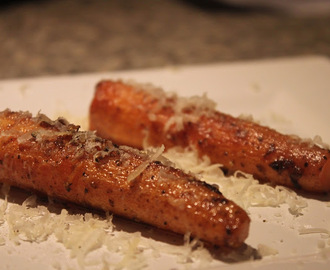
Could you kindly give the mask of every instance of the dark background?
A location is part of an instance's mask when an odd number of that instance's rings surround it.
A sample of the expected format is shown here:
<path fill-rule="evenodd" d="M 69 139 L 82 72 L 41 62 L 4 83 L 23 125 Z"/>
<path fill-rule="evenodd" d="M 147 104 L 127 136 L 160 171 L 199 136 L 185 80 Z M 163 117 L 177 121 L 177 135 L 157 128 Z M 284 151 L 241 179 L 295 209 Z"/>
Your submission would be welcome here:
<path fill-rule="evenodd" d="M 330 56 L 330 12 L 300 12 L 267 6 L 248 5 L 241 1 L 240 5 L 222 1 L 153 0 L 40 0 L 38 1 L 1 1 L 0 8 L 0 78 L 9 78 L 119 70 L 148 68 L 172 65 L 183 65 L 271 58 L 311 55 L 321 55 Z"/>

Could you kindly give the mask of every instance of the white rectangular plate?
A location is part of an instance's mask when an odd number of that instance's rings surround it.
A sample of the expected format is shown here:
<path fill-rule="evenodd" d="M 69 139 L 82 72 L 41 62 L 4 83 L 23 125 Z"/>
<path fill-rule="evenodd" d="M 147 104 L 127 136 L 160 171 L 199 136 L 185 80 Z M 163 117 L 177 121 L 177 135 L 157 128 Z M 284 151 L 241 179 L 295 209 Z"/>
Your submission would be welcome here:
<path fill-rule="evenodd" d="M 96 83 L 102 79 L 131 79 L 143 83 L 152 83 L 169 91 L 174 91 L 184 96 L 199 95 L 206 93 L 208 97 L 216 101 L 219 110 L 237 116 L 241 114 L 252 115 L 257 120 L 282 132 L 296 134 L 304 138 L 313 138 L 317 135 L 321 136 L 325 143 L 330 143 L 330 61 L 325 57 L 305 57 L 249 62 L 176 67 L 134 71 L 123 71 L 69 76 L 17 79 L 0 81 L 0 111 L 9 108 L 13 110 L 28 110 L 35 114 L 40 111 L 52 118 L 63 115 L 70 121 L 80 124 L 85 128 L 88 111 Z M 330 206 L 328 197 L 318 198 L 306 198 L 308 206 L 303 215 L 298 217 L 292 216 L 285 207 L 275 208 L 266 208 L 255 207 L 250 209 L 251 222 L 251 231 L 246 243 L 255 248 L 261 243 L 279 251 L 276 256 L 266 257 L 260 261 L 248 262 L 237 264 L 226 264 L 215 261 L 214 266 L 229 269 L 279 269 L 277 267 L 307 269 L 329 269 L 330 244 L 329 235 L 319 234 L 299 235 L 298 229 L 302 227 L 324 228 L 330 231 Z M 42 244 L 26 243 L 19 246 L 12 245 L 7 238 L 5 244 L 0 247 L 0 260 L 4 269 L 45 269 L 55 265 L 56 260 L 61 260 L 63 250 L 54 254 L 54 244 L 51 239 Z M 165 260 L 157 269 L 181 268 L 181 266 Z M 67 253 L 64 257 L 70 263 L 70 259 Z M 0 237 L 2 233 L 4 227 L 0 225 Z"/>

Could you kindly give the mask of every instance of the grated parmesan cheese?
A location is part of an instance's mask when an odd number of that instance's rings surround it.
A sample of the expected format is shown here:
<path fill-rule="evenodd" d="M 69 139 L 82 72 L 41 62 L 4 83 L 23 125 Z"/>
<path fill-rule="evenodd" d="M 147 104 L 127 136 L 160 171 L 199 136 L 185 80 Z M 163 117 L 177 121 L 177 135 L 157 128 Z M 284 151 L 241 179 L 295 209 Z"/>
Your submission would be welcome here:
<path fill-rule="evenodd" d="M 182 149 L 180 148 L 173 148 L 168 150 L 163 155 L 177 165 L 181 169 L 187 172 L 191 172 L 210 184 L 216 185 L 225 197 L 232 200 L 246 210 L 250 207 L 264 207 L 268 206 L 273 207 L 277 207 L 283 204 L 287 204 L 291 214 L 298 215 L 302 213 L 303 209 L 307 207 L 307 201 L 298 195 L 293 191 L 287 188 L 280 186 L 273 187 L 265 184 L 260 184 L 258 180 L 254 179 L 252 175 L 240 172 L 236 172 L 233 176 L 224 176 L 220 164 L 212 164 L 208 157 L 199 158 L 196 150 L 189 148 Z"/>
<path fill-rule="evenodd" d="M 163 144 L 162 146 L 157 149 L 153 154 L 149 154 L 149 158 L 142 163 L 127 177 L 127 181 L 130 182 L 140 175 L 149 165 L 152 162 L 156 160 L 160 157 L 163 152 L 165 148 Z"/>
<path fill-rule="evenodd" d="M 170 127 L 177 131 L 181 131 L 184 127 L 184 123 L 188 122 L 196 122 L 203 115 L 208 114 L 213 111 L 216 107 L 216 102 L 208 98 L 206 92 L 201 96 L 179 97 L 175 92 L 171 92 L 165 91 L 161 88 L 148 83 L 146 84 L 138 83 L 132 80 L 130 80 L 125 82 L 125 83 L 134 87 L 136 91 L 141 91 L 156 99 L 157 101 L 157 106 L 156 110 L 160 110 L 163 108 L 169 108 L 173 111 L 173 115 L 167 121 L 164 127 L 164 132 L 166 132 Z M 155 121 L 157 117 L 155 112 L 151 112 L 147 115 L 150 121 Z M 193 110 L 193 114 L 191 113 Z"/>
<path fill-rule="evenodd" d="M 308 227 L 302 227 L 298 229 L 299 234 L 303 235 L 304 234 L 321 234 L 325 236 L 323 237 L 330 238 L 330 230 L 329 230 L 325 228 Z"/>
<path fill-rule="evenodd" d="M 207 98 L 206 92 L 202 96 L 182 97 L 174 96 L 174 100 L 172 104 L 172 109 L 173 107 L 174 112 L 173 116 L 166 122 L 164 129 L 165 133 L 173 125 L 177 131 L 183 130 L 185 122 L 196 122 L 199 120 L 200 116 L 206 114 L 211 111 L 215 109 L 217 103 Z M 194 111 L 194 114 L 189 113 L 190 111 Z"/>
<path fill-rule="evenodd" d="M 257 248 L 258 252 L 262 257 L 267 256 L 274 256 L 278 254 L 278 250 L 263 244 L 259 244 Z"/>
<path fill-rule="evenodd" d="M 17 245 L 23 242 L 40 243 L 46 241 L 51 238 L 55 238 L 56 242 L 61 243 L 70 253 L 70 257 L 77 262 L 79 269 L 83 269 L 91 267 L 96 267 L 96 269 L 142 269 L 146 267 L 150 264 L 150 257 L 154 259 L 160 258 L 160 254 L 165 254 L 176 257 L 176 262 L 187 266 L 197 262 L 201 265 L 206 266 L 212 261 L 212 257 L 207 249 L 205 249 L 200 241 L 196 239 L 190 240 L 187 234 L 184 238 L 184 245 L 173 245 L 142 236 L 141 232 L 129 232 L 117 230 L 113 222 L 112 215 L 107 214 L 103 217 L 90 213 L 79 214 L 70 213 L 60 205 L 56 204 L 50 199 L 47 206 L 41 204 L 37 200 L 37 196 L 33 195 L 26 198 L 22 204 L 7 204 L 7 200 L 3 201 L 0 208 L 0 213 L 3 217 L 3 221 L 8 225 L 8 239 Z M 60 262 L 55 262 L 51 265 L 56 269 L 63 269 Z M 6 237 L 0 236 L 0 245 L 6 244 Z M 7 196 L 9 191 L 7 186 L 3 185 L 3 189 Z M 64 269 L 77 269 L 68 266 Z M 93 256 L 94 252 L 98 252 L 96 256 Z"/>
<path fill-rule="evenodd" d="M 3 201 L 1 202 L 0 209 L 0 225 L 5 222 L 5 212 L 7 208 L 8 204 L 8 195 L 10 188 L 11 187 L 6 184 L 2 184 L 1 191 L 1 192 L 5 197 Z"/>

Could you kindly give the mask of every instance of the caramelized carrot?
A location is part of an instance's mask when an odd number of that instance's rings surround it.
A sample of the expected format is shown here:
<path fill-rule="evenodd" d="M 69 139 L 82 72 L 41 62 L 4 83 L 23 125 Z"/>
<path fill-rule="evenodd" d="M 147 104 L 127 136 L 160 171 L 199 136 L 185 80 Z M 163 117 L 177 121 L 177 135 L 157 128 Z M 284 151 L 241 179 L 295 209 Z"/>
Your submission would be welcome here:
<path fill-rule="evenodd" d="M 40 192 L 50 196 L 85 206 L 108 211 L 121 216 L 140 221 L 168 230 L 182 234 L 189 232 L 196 237 L 217 246 L 239 247 L 248 236 L 250 220 L 246 212 L 234 203 L 228 200 L 215 188 L 199 180 L 194 177 L 157 160 L 158 152 L 152 155 L 137 150 L 129 147 L 119 147 L 108 140 L 102 139 L 89 131 L 85 132 L 79 131 L 79 127 L 71 124 L 60 118 L 53 122 L 42 114 L 32 118 L 31 113 L 14 112 L 7 110 L 0 113 L 0 182 L 26 189 Z"/>
<path fill-rule="evenodd" d="M 159 89 L 152 89 L 148 86 L 128 84 L 120 81 L 109 81 L 101 81 L 96 87 L 95 95 L 90 108 L 90 130 L 96 130 L 99 135 L 112 140 L 117 143 L 129 145 L 139 148 L 143 148 L 143 143 L 153 146 L 163 145 L 167 148 L 178 146 L 186 147 L 191 146 L 196 148 L 201 156 L 207 155 L 212 162 L 222 164 L 225 171 L 231 173 L 238 170 L 251 174 L 256 178 L 264 182 L 315 192 L 330 192 L 330 151 L 309 142 L 304 141 L 297 137 L 281 134 L 273 129 L 242 119 L 233 117 L 215 110 L 215 106 L 209 101 L 199 104 L 192 102 L 194 98 L 184 100 L 174 95 L 170 95 Z"/>

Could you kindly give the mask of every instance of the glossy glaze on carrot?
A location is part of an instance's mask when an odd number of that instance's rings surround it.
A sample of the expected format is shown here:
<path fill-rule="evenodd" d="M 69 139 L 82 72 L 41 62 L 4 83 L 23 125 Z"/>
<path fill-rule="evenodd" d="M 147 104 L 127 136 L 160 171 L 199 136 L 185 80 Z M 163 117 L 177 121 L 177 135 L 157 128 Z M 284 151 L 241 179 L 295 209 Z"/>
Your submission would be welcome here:
<path fill-rule="evenodd" d="M 150 224 L 160 228 L 183 234 L 189 232 L 194 236 L 218 246 L 239 247 L 248 236 L 250 220 L 245 211 L 234 203 L 228 200 L 215 188 L 181 171 L 159 161 L 150 159 L 150 154 L 128 147 L 120 147 L 107 140 L 99 138 L 92 132 L 86 132 L 78 131 L 79 127 L 71 124 L 60 118 L 53 122 L 44 115 L 33 117 L 28 113 L 7 111 L 0 112 L 0 182 L 26 189 L 37 191 L 59 199 L 70 201 L 81 205 L 111 212 L 118 215 Z M 141 172 L 133 178 L 129 178 L 142 164 L 146 164 Z"/>
<path fill-rule="evenodd" d="M 303 140 L 297 137 L 281 134 L 273 129 L 257 124 L 248 120 L 238 118 L 216 111 L 214 106 L 195 105 L 188 100 L 187 106 L 182 106 L 178 97 L 174 95 L 169 95 L 158 89 L 152 89 L 148 86 L 132 84 L 109 80 L 100 82 L 96 87 L 95 95 L 90 108 L 90 129 L 95 130 L 102 137 L 111 139 L 115 142 L 141 148 L 144 142 L 153 146 L 165 145 L 167 148 L 175 146 L 192 146 L 196 148 L 201 156 L 206 155 L 215 163 L 219 163 L 224 166 L 224 170 L 230 173 L 239 170 L 250 174 L 262 181 L 314 192 L 330 192 L 330 151 Z"/>

